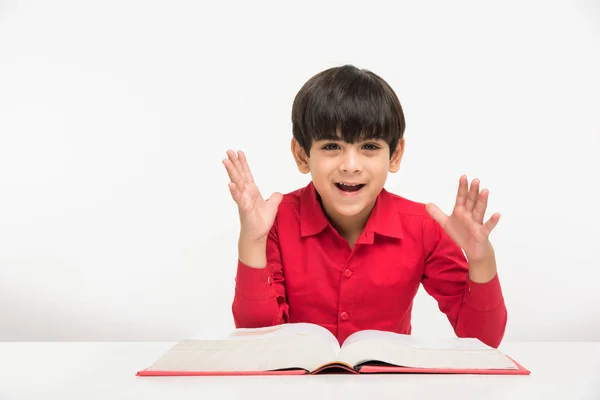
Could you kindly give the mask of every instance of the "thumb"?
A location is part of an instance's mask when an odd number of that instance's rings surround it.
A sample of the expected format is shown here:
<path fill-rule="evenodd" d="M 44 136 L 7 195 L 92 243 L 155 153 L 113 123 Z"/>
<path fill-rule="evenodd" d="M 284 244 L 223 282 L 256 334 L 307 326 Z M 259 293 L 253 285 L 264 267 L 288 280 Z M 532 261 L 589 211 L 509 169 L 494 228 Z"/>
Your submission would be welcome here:
<path fill-rule="evenodd" d="M 448 217 L 438 206 L 432 203 L 428 203 L 426 206 L 426 210 L 431 217 L 443 227 Z"/>
<path fill-rule="evenodd" d="M 283 196 L 282 194 L 278 192 L 274 192 L 267 200 L 268 204 L 272 207 L 276 209 L 277 209 L 283 198 Z"/>

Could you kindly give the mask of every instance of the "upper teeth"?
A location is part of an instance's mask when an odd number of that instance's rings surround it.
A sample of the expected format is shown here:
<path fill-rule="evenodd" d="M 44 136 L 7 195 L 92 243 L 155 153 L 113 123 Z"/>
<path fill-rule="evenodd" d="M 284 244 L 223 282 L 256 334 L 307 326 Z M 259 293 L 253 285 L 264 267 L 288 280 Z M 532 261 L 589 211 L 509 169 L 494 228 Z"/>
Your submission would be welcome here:
<path fill-rule="evenodd" d="M 354 184 L 354 185 L 342 183 L 340 183 L 340 185 L 350 187 L 358 186 L 360 184 Z"/>

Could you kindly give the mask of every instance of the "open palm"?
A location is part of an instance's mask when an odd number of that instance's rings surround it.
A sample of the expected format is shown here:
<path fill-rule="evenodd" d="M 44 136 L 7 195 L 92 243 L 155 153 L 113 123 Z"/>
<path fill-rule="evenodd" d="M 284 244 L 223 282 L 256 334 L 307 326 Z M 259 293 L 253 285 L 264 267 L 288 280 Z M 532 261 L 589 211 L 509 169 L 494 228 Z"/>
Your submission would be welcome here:
<path fill-rule="evenodd" d="M 427 204 L 426 209 L 433 219 L 437 221 L 452 240 L 463 249 L 470 261 L 485 259 L 491 255 L 493 251 L 489 239 L 489 235 L 499 222 L 500 214 L 495 212 L 484 224 L 484 217 L 487 207 L 489 193 L 488 189 L 479 190 L 479 180 L 474 178 L 469 189 L 467 177 L 463 175 L 460 179 L 456 202 L 452 213 L 449 217 L 436 205 L 431 203 Z"/>
<path fill-rule="evenodd" d="M 228 159 L 224 159 L 223 162 L 229 175 L 230 181 L 228 185 L 233 199 L 236 203 L 239 211 L 240 219 L 241 236 L 250 240 L 261 240 L 266 239 L 275 219 L 278 207 L 283 197 L 279 192 L 274 193 L 268 200 L 264 200 L 254 180 L 244 153 L 241 150 L 236 153 L 231 150 L 227 151 Z"/>

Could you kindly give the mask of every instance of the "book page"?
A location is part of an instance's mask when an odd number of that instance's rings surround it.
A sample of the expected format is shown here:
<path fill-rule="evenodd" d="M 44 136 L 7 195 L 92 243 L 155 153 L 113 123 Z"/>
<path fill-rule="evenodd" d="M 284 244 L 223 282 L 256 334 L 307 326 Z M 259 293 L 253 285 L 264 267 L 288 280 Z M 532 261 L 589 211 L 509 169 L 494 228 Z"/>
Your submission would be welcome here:
<path fill-rule="evenodd" d="M 361 331 L 350 336 L 343 345 L 340 354 L 340 359 L 352 365 L 356 365 L 371 361 L 375 361 L 398 366 L 421 368 L 456 369 L 518 369 L 515 363 L 499 351 L 474 338 L 421 338 L 389 332 L 377 331 Z"/>
<path fill-rule="evenodd" d="M 319 325 L 308 323 L 289 323 L 269 327 L 259 328 L 239 328 L 233 331 L 226 339 L 233 340 L 245 340 L 259 338 L 273 338 L 296 337 L 302 336 L 305 337 L 311 337 L 326 342 L 334 350 L 337 355 L 340 349 L 339 344 L 335 336 L 327 329 Z"/>
<path fill-rule="evenodd" d="M 271 327 L 237 329 L 225 338 L 216 340 L 185 340 L 177 344 L 150 366 L 147 370 L 166 371 L 221 372 L 266 371 L 282 369 L 298 368 L 311 371 L 326 363 L 336 360 L 339 350 L 339 346 L 335 337 L 326 329 L 316 325 L 308 324 L 285 324 Z"/>
<path fill-rule="evenodd" d="M 350 335 L 342 345 L 346 346 L 356 342 L 374 340 L 391 342 L 389 343 L 402 346 L 409 346 L 418 348 L 439 349 L 456 349 L 460 348 L 467 349 L 486 349 L 490 347 L 475 338 L 460 338 L 456 337 L 446 338 L 426 338 L 409 335 L 383 331 L 373 330 L 363 330 Z"/>

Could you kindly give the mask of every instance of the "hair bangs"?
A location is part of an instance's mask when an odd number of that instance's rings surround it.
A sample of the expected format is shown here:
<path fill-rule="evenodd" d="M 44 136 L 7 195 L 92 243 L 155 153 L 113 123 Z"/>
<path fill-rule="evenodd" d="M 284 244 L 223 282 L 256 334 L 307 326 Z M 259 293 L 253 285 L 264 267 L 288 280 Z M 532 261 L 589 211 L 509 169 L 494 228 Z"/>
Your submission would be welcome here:
<path fill-rule="evenodd" d="M 312 143 L 319 140 L 341 140 L 350 143 L 371 139 L 380 139 L 389 144 L 392 153 L 403 134 L 405 126 L 403 113 L 398 99 L 389 85 L 372 72 L 358 69 L 352 65 L 330 69 L 316 75 L 305 84 L 294 100 L 292 119 L 294 136 L 308 154 Z"/>

